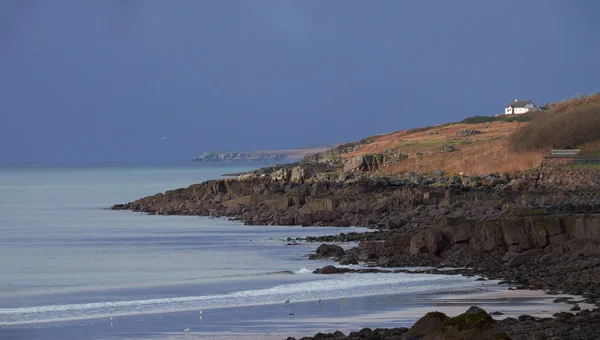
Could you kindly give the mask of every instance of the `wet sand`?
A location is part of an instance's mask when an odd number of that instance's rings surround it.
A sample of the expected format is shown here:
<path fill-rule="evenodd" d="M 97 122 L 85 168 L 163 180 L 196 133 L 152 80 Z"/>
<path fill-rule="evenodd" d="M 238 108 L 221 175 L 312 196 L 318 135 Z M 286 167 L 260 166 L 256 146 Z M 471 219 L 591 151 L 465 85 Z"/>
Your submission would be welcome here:
<path fill-rule="evenodd" d="M 515 317 L 526 314 L 547 318 L 558 311 L 567 311 L 573 306 L 566 303 L 553 303 L 554 299 L 563 295 L 546 295 L 543 291 L 510 290 L 491 281 L 486 281 L 476 290 L 457 292 L 438 292 L 431 294 L 373 296 L 349 298 L 345 301 L 338 299 L 309 302 L 293 302 L 284 304 L 204 310 L 201 320 L 197 311 L 120 317 L 113 320 L 91 320 L 78 324 L 47 324 L 0 329 L 0 338 L 20 340 L 31 339 L 233 339 L 284 339 L 290 336 L 299 337 L 313 335 L 318 332 L 331 332 L 339 330 L 345 333 L 367 327 L 373 328 L 408 327 L 429 311 L 440 311 L 452 316 L 460 314 L 474 304 L 490 312 L 499 311 L 505 314 L 495 318 Z M 580 303 L 582 310 L 591 307 Z"/>

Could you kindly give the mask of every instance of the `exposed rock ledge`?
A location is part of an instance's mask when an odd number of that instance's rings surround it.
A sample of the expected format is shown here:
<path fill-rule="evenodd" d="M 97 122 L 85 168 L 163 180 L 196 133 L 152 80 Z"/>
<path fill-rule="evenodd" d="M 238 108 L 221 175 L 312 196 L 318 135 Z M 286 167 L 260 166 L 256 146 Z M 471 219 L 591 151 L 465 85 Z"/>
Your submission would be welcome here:
<path fill-rule="evenodd" d="M 214 180 L 140 199 L 130 203 L 114 205 L 112 209 L 124 209 L 164 215 L 196 215 L 228 217 L 241 220 L 248 224 L 359 226 L 376 228 L 409 230 L 416 227 L 429 226 L 431 220 L 446 217 L 464 217 L 477 220 L 491 220 L 510 215 L 544 215 L 600 212 L 599 176 L 579 175 L 579 182 L 575 182 L 578 176 L 568 173 L 550 172 L 516 176 L 496 174 L 467 177 L 454 176 L 447 178 L 440 176 L 428 177 L 410 172 L 401 178 L 387 177 L 372 177 L 347 173 L 320 171 L 310 168 L 295 167 L 291 168 L 282 168 L 270 173 L 244 175 L 239 179 Z M 574 190 L 585 186 L 587 191 Z"/>

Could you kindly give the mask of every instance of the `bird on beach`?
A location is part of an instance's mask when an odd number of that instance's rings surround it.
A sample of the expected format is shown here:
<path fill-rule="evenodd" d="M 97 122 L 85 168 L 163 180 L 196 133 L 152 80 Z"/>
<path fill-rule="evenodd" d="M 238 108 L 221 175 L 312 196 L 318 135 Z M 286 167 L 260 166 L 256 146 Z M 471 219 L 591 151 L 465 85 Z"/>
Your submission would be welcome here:
<path fill-rule="evenodd" d="M 199 311 L 199 317 L 201 321 L 203 318 L 203 312 L 201 311 Z"/>
<path fill-rule="evenodd" d="M 288 299 L 283 303 L 285 304 L 289 304 L 290 303 L 290 299 Z"/>
<path fill-rule="evenodd" d="M 186 328 L 185 330 L 184 328 L 184 332 L 189 333 L 190 332 L 190 328 Z"/>

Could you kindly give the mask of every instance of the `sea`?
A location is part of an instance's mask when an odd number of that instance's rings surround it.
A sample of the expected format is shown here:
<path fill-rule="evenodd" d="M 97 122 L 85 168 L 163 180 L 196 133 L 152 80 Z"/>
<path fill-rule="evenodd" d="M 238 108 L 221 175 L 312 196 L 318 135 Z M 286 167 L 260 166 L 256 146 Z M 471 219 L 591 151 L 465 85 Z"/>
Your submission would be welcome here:
<path fill-rule="evenodd" d="M 341 232 L 367 231 L 356 227 L 247 226 L 238 221 L 198 216 L 159 216 L 109 209 L 113 204 L 130 202 L 138 198 L 220 177 L 224 174 L 251 170 L 249 166 L 222 166 L 180 163 L 174 164 L 50 164 L 0 165 L 0 339 L 266 339 L 279 339 L 337 330 L 347 332 L 366 327 L 408 327 L 420 317 L 422 311 L 449 308 L 460 313 L 476 302 L 511 313 L 547 308 L 543 299 L 530 297 L 492 296 L 507 289 L 492 281 L 476 281 L 475 277 L 397 273 L 322 275 L 313 274 L 313 269 L 334 263 L 329 260 L 309 260 L 308 256 L 319 244 L 303 242 L 288 242 L 288 238 L 337 234 Z M 347 243 L 342 247 L 349 248 L 357 244 Z"/>

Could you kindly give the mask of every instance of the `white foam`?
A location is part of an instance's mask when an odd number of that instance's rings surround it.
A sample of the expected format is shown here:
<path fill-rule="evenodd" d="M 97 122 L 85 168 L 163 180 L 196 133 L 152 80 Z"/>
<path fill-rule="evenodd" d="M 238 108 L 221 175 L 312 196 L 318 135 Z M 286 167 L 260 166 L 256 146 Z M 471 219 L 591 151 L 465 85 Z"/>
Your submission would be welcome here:
<path fill-rule="evenodd" d="M 313 272 L 313 270 L 307 268 L 303 268 L 299 270 L 294 272 L 296 274 L 312 274 Z"/>
<path fill-rule="evenodd" d="M 203 309 L 239 306 L 251 306 L 275 304 L 291 299 L 296 302 L 309 301 L 320 298 L 329 299 L 377 295 L 426 293 L 436 290 L 463 289 L 477 285 L 473 280 L 464 277 L 441 275 L 421 275 L 398 273 L 380 273 L 358 274 L 351 273 L 342 275 L 324 276 L 315 280 L 275 286 L 270 288 L 239 291 L 226 294 L 124 301 L 112 301 L 78 304 L 72 304 L 11 308 L 0 308 L 0 325 L 33 324 L 38 323 L 99 318 L 113 316 L 175 312 Z M 306 268 L 302 268 L 299 273 L 311 272 Z"/>

